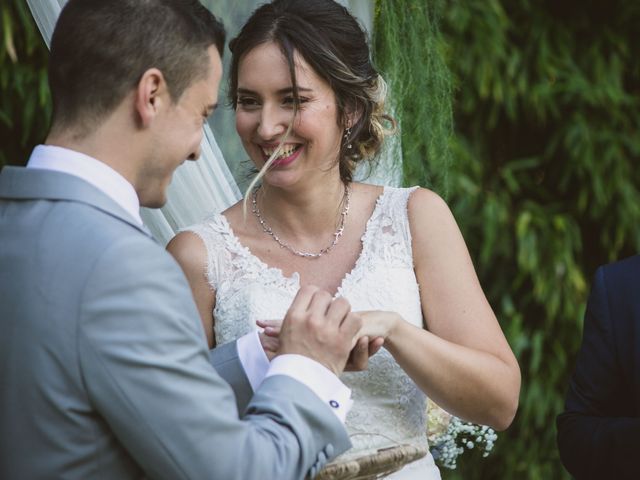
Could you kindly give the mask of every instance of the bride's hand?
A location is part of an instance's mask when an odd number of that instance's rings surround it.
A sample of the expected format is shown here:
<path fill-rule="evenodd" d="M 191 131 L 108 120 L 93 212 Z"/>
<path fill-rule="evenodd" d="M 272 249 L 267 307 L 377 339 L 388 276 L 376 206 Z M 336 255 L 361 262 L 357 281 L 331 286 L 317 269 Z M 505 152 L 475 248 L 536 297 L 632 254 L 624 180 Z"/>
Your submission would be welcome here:
<path fill-rule="evenodd" d="M 356 312 L 363 321 L 362 327 L 357 337 L 365 337 L 373 338 L 380 337 L 386 340 L 393 332 L 398 324 L 402 321 L 402 317 L 395 312 L 381 311 L 378 310 L 374 311 L 364 311 Z"/>
<path fill-rule="evenodd" d="M 275 357 L 280 345 L 279 338 L 280 329 L 282 324 L 282 320 L 259 320 L 255 323 L 260 327 L 264 329 L 259 335 L 260 342 L 270 362 Z"/>
<path fill-rule="evenodd" d="M 275 357 L 280 344 L 278 337 L 272 337 L 267 335 L 263 332 L 259 332 L 259 339 L 262 347 L 269 361 L 270 361 Z"/>
<path fill-rule="evenodd" d="M 279 336 L 282 325 L 282 320 L 257 320 L 256 323 L 259 327 L 263 329 L 262 333 L 268 337 L 274 338 L 278 338 Z"/>
<path fill-rule="evenodd" d="M 345 367 L 345 371 L 365 371 L 368 367 L 368 361 L 370 357 L 376 354 L 383 345 L 384 341 L 383 337 L 376 337 L 370 340 L 366 337 L 360 337 L 356 343 L 355 347 L 351 351 Z"/>

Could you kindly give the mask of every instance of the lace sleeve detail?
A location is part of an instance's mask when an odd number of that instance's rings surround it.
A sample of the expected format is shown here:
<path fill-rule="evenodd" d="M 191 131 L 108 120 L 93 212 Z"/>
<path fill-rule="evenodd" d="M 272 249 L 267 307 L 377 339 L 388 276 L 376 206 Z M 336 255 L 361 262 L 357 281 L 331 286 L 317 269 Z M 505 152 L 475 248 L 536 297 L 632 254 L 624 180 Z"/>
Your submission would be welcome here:
<path fill-rule="evenodd" d="M 413 192 L 417 190 L 420 186 L 415 186 L 408 188 L 393 188 L 391 197 L 385 205 L 385 213 L 392 219 L 392 223 L 394 228 L 398 234 L 402 235 L 404 242 L 408 249 L 407 253 L 412 257 L 412 238 L 410 228 L 408 213 L 408 204 L 409 198 Z"/>
<path fill-rule="evenodd" d="M 202 241 L 205 246 L 207 253 L 207 262 L 205 268 L 206 277 L 211 287 L 217 291 L 221 282 L 225 277 L 225 272 L 228 270 L 230 262 L 229 254 L 225 246 L 225 237 L 228 233 L 228 228 L 223 216 L 220 214 L 214 214 L 205 219 L 203 222 L 181 229 L 181 231 L 188 231 L 196 234 Z"/>
<path fill-rule="evenodd" d="M 388 265 L 400 265 L 413 266 L 412 248 L 407 207 L 410 194 L 420 187 L 403 188 L 385 187 L 384 194 L 378 199 L 377 206 L 369 222 L 369 227 L 363 237 L 363 243 L 367 247 L 362 249 L 368 251 L 369 255 L 379 258 Z M 370 263 L 370 259 L 366 259 L 366 263 Z"/>

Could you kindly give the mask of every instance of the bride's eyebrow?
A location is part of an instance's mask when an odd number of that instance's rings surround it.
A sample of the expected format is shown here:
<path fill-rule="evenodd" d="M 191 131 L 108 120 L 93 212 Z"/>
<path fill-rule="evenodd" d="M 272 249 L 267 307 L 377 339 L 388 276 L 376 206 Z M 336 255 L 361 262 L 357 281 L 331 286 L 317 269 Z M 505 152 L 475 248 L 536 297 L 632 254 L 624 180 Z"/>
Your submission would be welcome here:
<path fill-rule="evenodd" d="M 239 87 L 237 90 L 237 94 L 250 95 L 258 95 L 255 91 L 245 88 Z M 276 91 L 276 94 L 281 95 L 291 94 L 293 91 L 293 87 L 286 87 Z M 314 90 L 306 87 L 302 87 L 298 86 L 298 92 L 311 92 Z"/>
<path fill-rule="evenodd" d="M 276 93 L 280 95 L 291 94 L 293 93 L 293 87 L 287 87 L 277 91 Z M 311 88 L 303 87 L 298 86 L 297 90 L 299 91 L 297 92 L 311 92 L 312 90 Z"/>
<path fill-rule="evenodd" d="M 250 95 L 254 95 L 257 93 L 249 89 L 243 88 L 239 87 L 241 88 L 237 88 L 237 94 Z"/>

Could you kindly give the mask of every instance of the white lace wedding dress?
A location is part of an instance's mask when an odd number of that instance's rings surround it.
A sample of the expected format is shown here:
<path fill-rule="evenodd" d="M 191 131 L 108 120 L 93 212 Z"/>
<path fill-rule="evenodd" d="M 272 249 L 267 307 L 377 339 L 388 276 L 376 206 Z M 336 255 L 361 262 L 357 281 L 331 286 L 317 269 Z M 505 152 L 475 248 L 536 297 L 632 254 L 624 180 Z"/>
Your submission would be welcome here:
<path fill-rule="evenodd" d="M 214 214 L 203 222 L 187 229 L 198 234 L 205 244 L 208 252 L 207 277 L 216 292 L 215 321 L 215 336 L 218 344 L 227 343 L 255 329 L 257 319 L 283 318 L 300 286 L 299 275 L 285 277 L 279 269 L 269 267 L 240 243 L 222 214 Z M 346 275 L 336 294 L 349 300 L 353 311 L 376 310 L 396 311 L 406 320 L 422 328 L 422 315 L 418 285 L 413 268 L 411 241 L 407 212 L 407 200 L 413 189 L 385 187 L 367 224 L 362 240 L 362 251 L 352 271 Z M 347 425 L 354 447 L 344 456 L 359 456 L 383 447 L 405 443 L 427 446 L 426 429 L 426 397 L 415 384 L 396 363 L 391 355 L 383 348 L 370 359 L 368 371 L 345 373 L 341 378 L 352 390 L 354 404 L 347 418 Z M 408 465 L 388 478 L 396 480 L 432 480 L 441 478 L 430 454 L 424 458 Z"/>

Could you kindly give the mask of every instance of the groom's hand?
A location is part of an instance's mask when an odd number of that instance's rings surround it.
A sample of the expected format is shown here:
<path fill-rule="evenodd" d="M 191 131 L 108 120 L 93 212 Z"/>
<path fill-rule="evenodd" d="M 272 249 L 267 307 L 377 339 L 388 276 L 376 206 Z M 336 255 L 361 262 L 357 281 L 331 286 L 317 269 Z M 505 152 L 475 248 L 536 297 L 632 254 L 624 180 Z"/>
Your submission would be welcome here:
<path fill-rule="evenodd" d="M 348 358 L 351 351 L 356 344 L 356 337 L 362 325 L 360 316 L 350 313 L 350 306 L 346 299 L 340 298 L 334 300 L 329 293 L 312 286 L 305 286 L 300 289 L 286 315 L 283 322 L 279 337 L 280 345 L 277 354 L 300 354 L 317 361 L 338 375 L 343 371 Z"/>
<path fill-rule="evenodd" d="M 363 336 L 358 339 L 355 347 L 351 351 L 345 366 L 344 371 L 365 371 L 368 367 L 368 362 L 369 358 L 377 353 L 384 343 L 384 337 L 374 337 L 370 341 L 368 336 Z M 273 359 L 277 353 L 279 348 L 279 337 L 282 325 L 282 320 L 257 320 L 256 324 L 264 330 L 258 334 L 262 346 L 269 361 Z"/>

